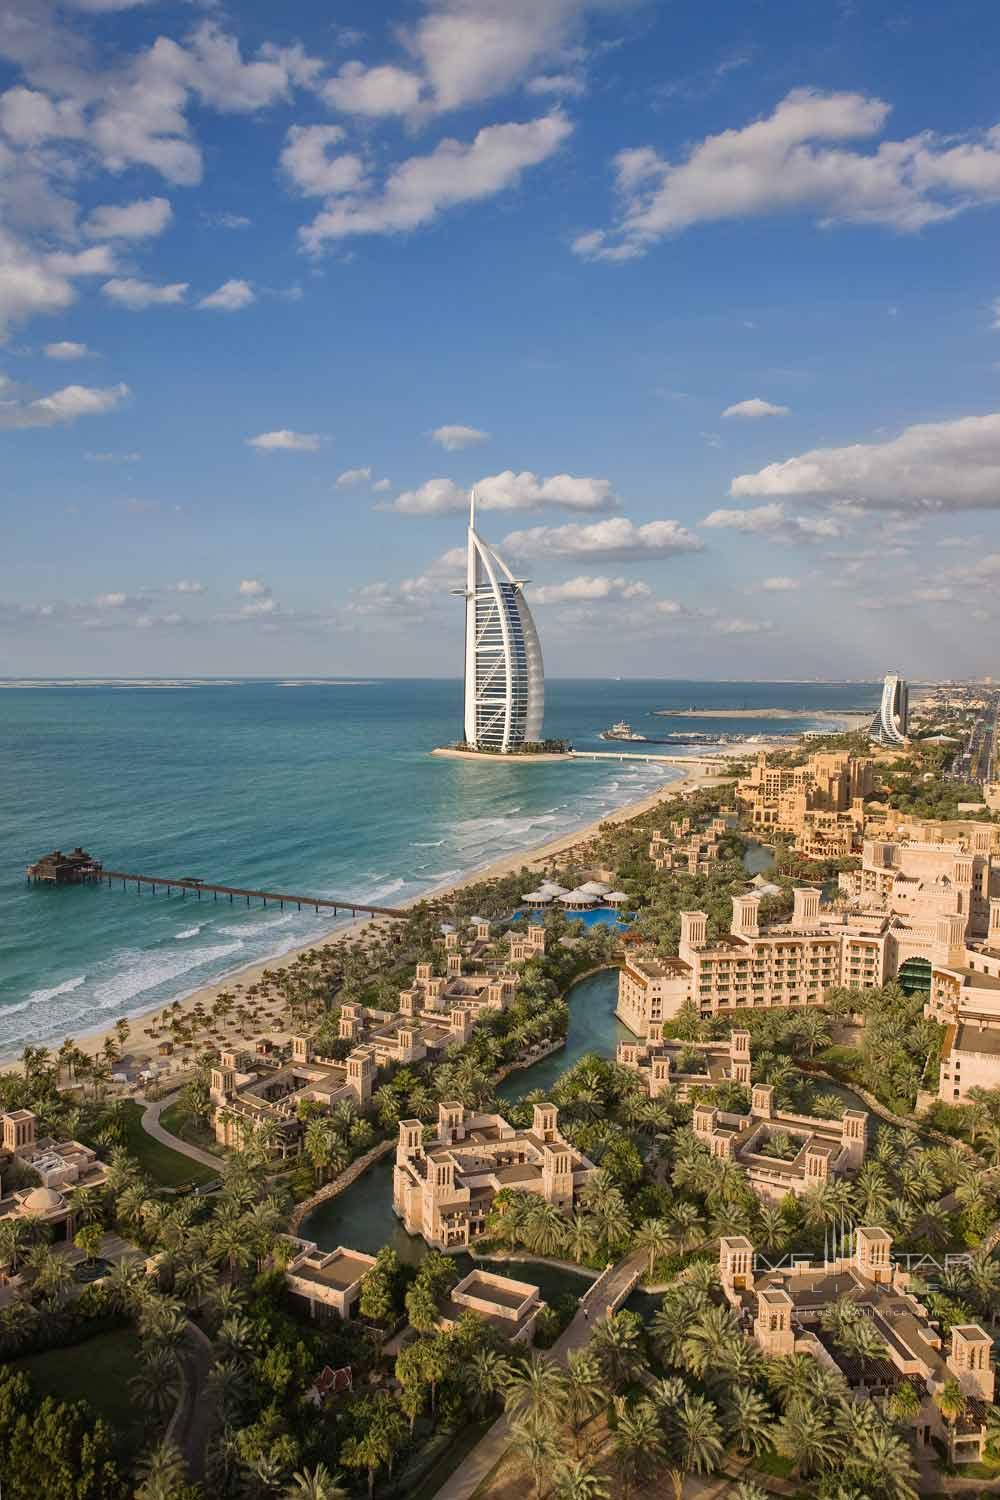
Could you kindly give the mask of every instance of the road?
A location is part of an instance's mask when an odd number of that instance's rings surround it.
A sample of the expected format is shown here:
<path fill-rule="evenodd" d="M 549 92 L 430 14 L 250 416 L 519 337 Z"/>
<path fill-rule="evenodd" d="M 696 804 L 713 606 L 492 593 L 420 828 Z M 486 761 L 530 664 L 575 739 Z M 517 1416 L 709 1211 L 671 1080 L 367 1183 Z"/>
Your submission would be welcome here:
<path fill-rule="evenodd" d="M 176 1445 L 184 1459 L 190 1480 L 195 1484 L 204 1478 L 206 1449 L 217 1422 L 217 1405 L 209 1398 L 207 1387 L 212 1361 L 212 1345 L 207 1336 L 193 1323 L 189 1322 L 187 1338 L 180 1352 L 183 1374 L 183 1388 L 178 1405 L 167 1429 L 166 1437 Z"/>
<path fill-rule="evenodd" d="M 590 1339 L 594 1326 L 622 1305 L 636 1284 L 648 1259 L 645 1250 L 629 1256 L 601 1276 L 586 1292 L 573 1319 L 549 1353 L 560 1365 L 565 1365 L 570 1352 L 584 1346 Z M 509 1424 L 506 1416 L 501 1416 L 494 1424 L 437 1493 L 435 1500 L 468 1500 L 501 1459 L 510 1442 Z"/>

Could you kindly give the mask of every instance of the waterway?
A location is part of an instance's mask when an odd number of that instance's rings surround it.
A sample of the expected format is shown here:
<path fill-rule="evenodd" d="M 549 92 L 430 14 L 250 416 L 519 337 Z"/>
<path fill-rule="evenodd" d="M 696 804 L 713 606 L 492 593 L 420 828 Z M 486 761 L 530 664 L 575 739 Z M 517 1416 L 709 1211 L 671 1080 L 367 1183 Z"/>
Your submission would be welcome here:
<path fill-rule="evenodd" d="M 300 1234 L 328 1249 L 342 1245 L 372 1253 L 389 1244 L 406 1264 L 417 1264 L 427 1251 L 422 1239 L 407 1234 L 392 1210 L 392 1158 L 377 1163 L 342 1194 L 318 1206 L 303 1223 Z M 617 997 L 617 970 L 608 969 L 582 979 L 568 993 L 570 1019 L 565 1047 L 527 1068 L 511 1074 L 498 1088 L 498 1097 L 511 1102 L 536 1089 L 547 1089 L 564 1071 L 589 1052 L 614 1057 L 619 1039 L 631 1035 L 613 1015 Z M 569 1289 L 580 1292 L 584 1279 L 553 1267 L 520 1262 L 504 1265 L 505 1274 L 529 1279 L 539 1286 L 545 1278 L 544 1297 Z"/>
<path fill-rule="evenodd" d="M 300 1235 L 330 1250 L 340 1245 L 372 1253 L 389 1244 L 406 1264 L 418 1264 L 427 1251 L 423 1239 L 407 1234 L 392 1210 L 392 1158 L 377 1163 L 339 1196 L 318 1206 L 302 1224 Z M 579 980 L 568 992 L 569 1020 L 566 1047 L 511 1075 L 498 1086 L 498 1099 L 514 1102 L 536 1089 L 547 1090 L 561 1074 L 590 1052 L 614 1058 L 618 1041 L 633 1035 L 614 1016 L 617 997 L 617 969 L 607 969 Z M 510 1262 L 503 1268 L 511 1275 L 540 1285 L 547 1299 L 567 1290 L 581 1291 L 583 1279 L 556 1268 L 533 1263 Z M 842 1085 L 815 1080 L 816 1091 L 837 1094 L 852 1108 L 866 1108 L 861 1098 Z M 882 1123 L 873 1118 L 868 1122 L 874 1139 Z M 459 1258 L 467 1270 L 474 1264 L 470 1257 Z"/>

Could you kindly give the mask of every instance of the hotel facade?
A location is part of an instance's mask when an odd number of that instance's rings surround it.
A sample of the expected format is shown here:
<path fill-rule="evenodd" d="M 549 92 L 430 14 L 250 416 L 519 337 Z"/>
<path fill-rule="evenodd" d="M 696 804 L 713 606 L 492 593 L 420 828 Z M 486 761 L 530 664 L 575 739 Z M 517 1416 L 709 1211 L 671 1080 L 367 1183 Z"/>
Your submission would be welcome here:
<path fill-rule="evenodd" d="M 524 580 L 515 578 L 500 556 L 478 534 L 475 524 L 475 491 L 471 496 L 467 548 L 467 581 L 463 593 L 466 603 L 465 692 L 464 739 L 470 748 L 506 754 L 541 739 L 544 708 L 544 672 L 542 654 L 537 632 L 523 593 Z"/>

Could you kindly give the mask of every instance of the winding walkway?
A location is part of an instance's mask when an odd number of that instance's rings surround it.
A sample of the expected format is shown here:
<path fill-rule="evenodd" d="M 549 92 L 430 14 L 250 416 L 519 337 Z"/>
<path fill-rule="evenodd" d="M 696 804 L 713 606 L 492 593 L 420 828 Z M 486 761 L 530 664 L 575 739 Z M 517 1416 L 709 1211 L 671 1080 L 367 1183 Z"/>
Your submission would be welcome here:
<path fill-rule="evenodd" d="M 616 1265 L 610 1266 L 594 1282 L 581 1299 L 576 1315 L 549 1352 L 560 1365 L 566 1365 L 569 1353 L 582 1347 L 590 1340 L 594 1326 L 619 1308 L 637 1284 L 647 1260 L 647 1252 L 639 1251 L 631 1254 Z M 435 1500 L 469 1500 L 500 1461 L 509 1446 L 510 1432 L 507 1416 L 502 1414 L 436 1494 Z"/>
<path fill-rule="evenodd" d="M 148 1135 L 164 1146 L 199 1163 L 217 1173 L 221 1172 L 223 1164 L 221 1158 L 185 1141 L 169 1132 L 159 1123 L 162 1110 L 173 1102 L 173 1095 L 153 1102 L 146 1101 L 140 1125 Z"/>
<path fill-rule="evenodd" d="M 190 1480 L 196 1484 L 204 1478 L 207 1445 L 215 1430 L 218 1414 L 216 1404 L 210 1397 L 207 1388 L 212 1362 L 212 1345 L 206 1334 L 190 1320 L 187 1329 L 187 1338 L 180 1351 L 182 1386 L 178 1403 L 167 1429 L 166 1438 L 176 1444 L 184 1459 Z"/>

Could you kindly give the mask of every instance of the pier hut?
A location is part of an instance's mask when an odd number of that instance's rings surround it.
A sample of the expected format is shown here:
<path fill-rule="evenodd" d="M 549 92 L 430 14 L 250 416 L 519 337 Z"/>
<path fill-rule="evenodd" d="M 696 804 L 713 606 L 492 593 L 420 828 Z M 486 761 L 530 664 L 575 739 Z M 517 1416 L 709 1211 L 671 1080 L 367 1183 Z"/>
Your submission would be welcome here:
<path fill-rule="evenodd" d="M 59 885 L 83 883 L 101 878 L 103 865 L 78 845 L 70 854 L 57 849 L 45 855 L 26 869 L 28 880 L 49 882 Z"/>

